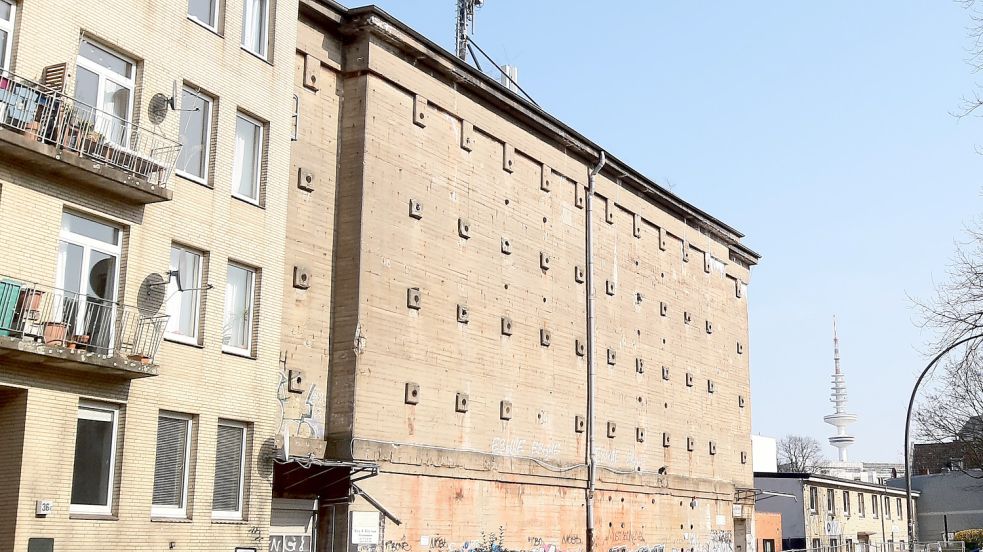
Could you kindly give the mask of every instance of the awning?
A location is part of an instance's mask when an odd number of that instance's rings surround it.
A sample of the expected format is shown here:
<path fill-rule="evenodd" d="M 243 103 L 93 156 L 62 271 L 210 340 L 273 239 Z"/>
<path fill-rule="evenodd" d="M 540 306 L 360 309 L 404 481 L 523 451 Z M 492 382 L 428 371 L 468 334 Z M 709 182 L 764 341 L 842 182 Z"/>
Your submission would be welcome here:
<path fill-rule="evenodd" d="M 280 458 L 274 459 L 274 493 L 289 495 L 295 494 L 314 495 L 329 501 L 333 499 L 347 499 L 351 494 L 351 485 L 356 482 L 377 475 L 379 470 L 378 465 L 370 462 L 338 460 L 295 456 L 291 456 L 285 460 Z"/>

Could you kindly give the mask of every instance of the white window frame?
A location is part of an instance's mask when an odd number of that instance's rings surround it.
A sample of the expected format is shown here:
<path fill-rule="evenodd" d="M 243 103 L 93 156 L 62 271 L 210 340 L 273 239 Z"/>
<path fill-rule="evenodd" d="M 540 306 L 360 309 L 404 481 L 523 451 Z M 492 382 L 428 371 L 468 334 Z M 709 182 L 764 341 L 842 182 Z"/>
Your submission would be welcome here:
<path fill-rule="evenodd" d="M 0 70 L 9 71 L 12 64 L 12 46 L 14 39 L 14 32 L 16 21 L 17 4 L 10 0 L 0 0 L 5 3 L 10 5 L 10 16 L 9 20 L 0 19 L 0 31 L 6 31 L 8 38 L 5 50 L 3 53 L 3 59 L 6 63 L 0 64 Z"/>
<path fill-rule="evenodd" d="M 180 168 L 176 169 L 177 174 L 182 177 L 187 179 L 208 186 L 209 169 L 211 161 L 210 157 L 211 149 L 213 105 L 214 98 L 185 85 L 182 89 L 182 99 L 184 91 L 193 95 L 204 103 L 204 109 L 205 113 L 203 114 L 205 134 L 203 140 L 203 171 L 204 175 L 200 177 L 191 173 L 186 172 Z M 181 110 L 187 110 L 186 106 L 184 106 L 182 101 Z"/>
<path fill-rule="evenodd" d="M 187 18 L 191 21 L 204 27 L 216 33 L 218 33 L 219 16 L 221 0 L 215 0 L 213 10 L 211 17 L 214 21 L 213 25 L 201 20 L 189 13 L 187 13 Z M 188 8 L 190 11 L 190 0 L 189 0 Z"/>
<path fill-rule="evenodd" d="M 259 0 L 264 2 L 263 25 L 262 32 L 263 38 L 260 52 L 254 51 L 249 45 L 245 44 L 246 34 L 246 30 L 252 22 L 252 14 L 248 7 L 251 0 L 246 0 L 243 4 L 243 17 L 241 31 L 241 37 L 240 44 L 242 49 L 264 60 L 268 60 L 270 36 L 270 0 Z"/>
<path fill-rule="evenodd" d="M 180 420 L 185 422 L 187 430 L 186 435 L 184 466 L 183 475 L 182 504 L 177 507 L 151 504 L 151 516 L 156 517 L 179 518 L 187 518 L 187 511 L 190 467 L 193 417 L 188 414 L 164 411 L 160 411 L 158 418 L 162 417 Z M 154 477 L 154 484 L 156 484 L 156 477 Z M 155 454 L 156 452 L 156 442 L 155 444 Z"/>
<path fill-rule="evenodd" d="M 169 341 L 177 342 L 194 345 L 200 344 L 200 327 L 202 290 L 205 286 L 203 282 L 203 269 L 205 255 L 202 251 L 176 243 L 171 243 L 171 250 L 177 249 L 186 252 L 192 253 L 197 255 L 199 259 L 197 269 L 197 289 L 192 292 L 196 295 L 195 307 L 194 326 L 193 335 L 189 336 L 169 331 L 165 331 L 164 338 Z M 177 280 L 181 275 L 170 277 L 167 287 L 167 295 L 168 301 L 174 296 L 179 293 L 188 293 L 192 290 L 178 291 Z M 169 302 L 165 302 L 166 310 L 167 314 L 172 317 L 174 316 L 167 307 Z"/>
<path fill-rule="evenodd" d="M 247 295 L 249 299 L 249 310 L 246 328 L 247 343 L 245 348 L 241 348 L 224 344 L 225 331 L 224 326 L 222 337 L 223 340 L 222 351 L 228 353 L 243 356 L 252 357 L 253 333 L 255 321 L 256 300 L 255 293 L 256 280 L 258 273 L 258 269 L 238 263 L 230 261 L 227 267 L 234 267 L 249 272 L 251 276 Z M 228 312 L 223 312 L 223 326 L 228 320 Z M 225 304 L 223 304 L 223 311 L 225 311 Z M 226 277 L 229 274 L 227 269 Z"/>
<path fill-rule="evenodd" d="M 236 166 L 243 161 L 234 157 L 233 162 L 233 178 L 231 195 L 234 197 L 255 205 L 260 204 L 262 177 L 261 171 L 264 152 L 265 128 L 264 123 L 238 110 L 237 115 L 237 120 L 240 118 L 254 125 L 258 128 L 258 135 L 255 148 L 255 164 L 254 168 L 255 178 L 254 184 L 255 188 L 255 198 L 239 194 L 236 189 L 239 183 L 235 176 Z M 241 174 L 241 167 L 239 171 Z"/>
<path fill-rule="evenodd" d="M 858 513 L 859 517 L 866 517 L 866 508 L 864 496 L 864 493 L 858 491 L 857 495 Z"/>
<path fill-rule="evenodd" d="M 248 429 L 247 423 L 224 419 L 220 419 L 217 426 L 222 426 L 233 427 L 241 429 L 241 443 L 239 481 L 238 510 L 234 511 L 212 510 L 212 519 L 225 520 L 243 520 L 245 492 L 246 450 Z M 216 429 L 216 447 L 217 445 L 217 427 Z M 213 475 L 213 484 L 214 482 L 214 473 Z"/>
<path fill-rule="evenodd" d="M 130 131 L 129 127 L 133 120 L 133 116 L 135 97 L 135 86 L 137 62 L 131 58 L 118 52 L 114 49 L 98 42 L 88 40 L 83 38 L 79 44 L 80 51 L 76 54 L 76 65 L 96 74 L 98 81 L 96 98 L 104 97 L 106 81 L 110 81 L 128 90 L 128 112 L 125 118 L 124 131 L 121 145 L 126 146 L 129 142 Z M 131 75 L 127 76 L 121 75 L 90 60 L 81 55 L 81 46 L 83 42 L 105 51 L 129 63 Z M 99 104 L 92 107 L 98 111 L 95 123 L 98 129 L 98 113 L 106 113 Z M 116 117 L 112 114 L 107 114 L 111 117 Z"/>
<path fill-rule="evenodd" d="M 110 447 L 110 456 L 109 475 L 107 495 L 107 504 L 101 505 L 69 504 L 69 514 L 111 515 L 114 497 L 116 458 L 118 439 L 119 407 L 115 405 L 86 401 L 80 401 L 77 408 L 76 423 L 76 433 L 77 431 L 77 420 L 84 419 L 99 421 L 105 420 L 97 414 L 89 414 L 84 417 L 82 411 L 108 413 L 111 419 L 112 427 L 112 439 Z M 74 486 L 74 464 L 72 485 Z"/>

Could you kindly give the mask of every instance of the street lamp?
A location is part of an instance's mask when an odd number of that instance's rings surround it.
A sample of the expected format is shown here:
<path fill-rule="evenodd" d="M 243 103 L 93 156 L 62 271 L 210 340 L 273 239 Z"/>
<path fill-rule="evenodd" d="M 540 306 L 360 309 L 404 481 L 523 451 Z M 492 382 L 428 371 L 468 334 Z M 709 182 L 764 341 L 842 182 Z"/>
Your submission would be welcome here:
<path fill-rule="evenodd" d="M 983 333 L 961 339 L 953 343 L 937 354 L 921 373 L 916 382 L 911 394 L 908 406 L 906 418 L 904 441 L 905 472 L 906 488 L 906 500 L 908 519 L 909 552 L 913 552 L 915 540 L 914 535 L 914 519 L 912 515 L 911 477 L 910 446 L 910 426 L 913 406 L 918 388 L 926 375 L 937 363 L 942 357 L 956 347 L 970 341 L 983 338 Z"/>

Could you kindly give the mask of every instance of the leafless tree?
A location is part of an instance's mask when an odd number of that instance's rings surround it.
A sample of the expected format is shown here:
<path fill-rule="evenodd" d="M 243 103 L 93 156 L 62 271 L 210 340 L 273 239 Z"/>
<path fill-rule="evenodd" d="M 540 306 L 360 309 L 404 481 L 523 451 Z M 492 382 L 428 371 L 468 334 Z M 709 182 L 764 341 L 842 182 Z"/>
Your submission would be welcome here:
<path fill-rule="evenodd" d="M 967 27 L 967 31 L 969 42 L 967 49 L 967 61 L 973 72 L 983 71 L 983 10 L 976 0 L 956 0 L 968 12 L 970 22 Z M 983 103 L 983 97 L 978 89 L 963 97 L 960 108 L 952 114 L 958 117 L 966 117 L 975 112 Z"/>
<path fill-rule="evenodd" d="M 826 461 L 822 454 L 820 443 L 812 437 L 789 434 L 777 441 L 779 472 L 786 472 L 809 473 L 817 471 L 825 466 Z"/>

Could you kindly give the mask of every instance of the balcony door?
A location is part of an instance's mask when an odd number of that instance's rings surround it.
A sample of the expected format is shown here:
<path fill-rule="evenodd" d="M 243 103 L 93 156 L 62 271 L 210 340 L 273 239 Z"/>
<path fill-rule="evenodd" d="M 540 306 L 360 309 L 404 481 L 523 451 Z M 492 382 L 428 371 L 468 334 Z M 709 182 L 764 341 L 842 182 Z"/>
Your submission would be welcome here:
<path fill-rule="evenodd" d="M 83 105 L 78 105 L 80 118 L 89 123 L 89 130 L 114 143 L 124 146 L 128 143 L 135 77 L 135 63 L 123 56 L 83 39 L 80 43 L 76 71 L 76 78 L 74 98 Z"/>
<path fill-rule="evenodd" d="M 121 245 L 121 229 L 81 216 L 66 211 L 63 215 L 60 239 L 57 286 L 60 290 L 53 306 L 58 316 L 52 322 L 64 324 L 67 338 L 73 342 L 88 343 L 90 349 L 105 354 L 112 350 Z"/>

